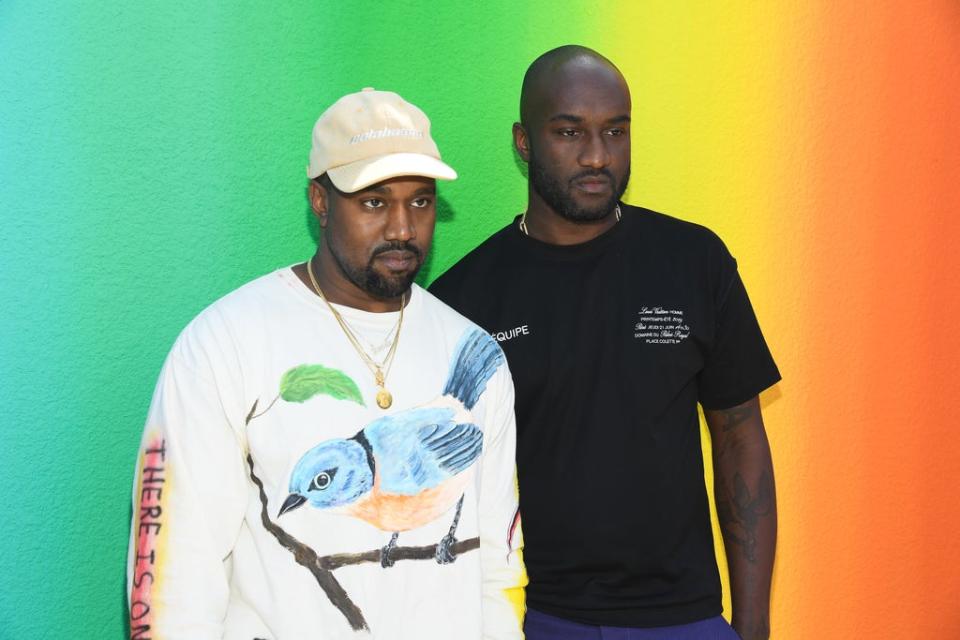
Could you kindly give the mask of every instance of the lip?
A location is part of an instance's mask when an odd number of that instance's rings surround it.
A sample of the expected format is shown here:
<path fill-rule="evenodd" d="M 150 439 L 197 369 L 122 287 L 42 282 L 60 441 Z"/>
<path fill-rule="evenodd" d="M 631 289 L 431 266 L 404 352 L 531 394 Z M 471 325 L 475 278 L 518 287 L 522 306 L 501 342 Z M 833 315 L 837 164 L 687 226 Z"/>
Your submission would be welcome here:
<path fill-rule="evenodd" d="M 588 178 L 586 179 L 579 180 L 574 183 L 575 187 L 589 194 L 599 194 L 604 193 L 610 190 L 611 184 L 609 180 L 602 178 Z"/>
<path fill-rule="evenodd" d="M 416 256 L 413 252 L 407 251 L 390 250 L 379 254 L 374 258 L 385 265 L 390 271 L 404 271 L 416 264 Z"/>

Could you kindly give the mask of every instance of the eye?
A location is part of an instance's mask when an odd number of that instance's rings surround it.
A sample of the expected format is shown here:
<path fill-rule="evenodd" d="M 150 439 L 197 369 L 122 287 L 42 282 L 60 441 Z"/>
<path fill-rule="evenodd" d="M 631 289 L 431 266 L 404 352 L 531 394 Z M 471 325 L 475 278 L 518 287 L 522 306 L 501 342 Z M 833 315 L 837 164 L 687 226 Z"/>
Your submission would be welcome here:
<path fill-rule="evenodd" d="M 308 490 L 315 491 L 321 491 L 329 487 L 336 473 L 336 469 L 329 470 L 318 473 L 311 481 Z"/>
<path fill-rule="evenodd" d="M 558 129 L 556 133 L 562 137 L 574 137 L 578 136 L 580 132 L 578 130 L 570 128 Z"/>
<path fill-rule="evenodd" d="M 368 208 L 374 209 L 383 207 L 385 205 L 384 201 L 378 198 L 368 198 L 361 201 L 362 205 Z"/>
<path fill-rule="evenodd" d="M 412 201 L 411 204 L 414 208 L 425 208 L 429 207 L 432 203 L 432 198 L 428 197 L 421 197 Z"/>
<path fill-rule="evenodd" d="M 626 135 L 626 130 L 622 128 L 613 128 L 606 131 L 607 135 L 615 137 Z"/>

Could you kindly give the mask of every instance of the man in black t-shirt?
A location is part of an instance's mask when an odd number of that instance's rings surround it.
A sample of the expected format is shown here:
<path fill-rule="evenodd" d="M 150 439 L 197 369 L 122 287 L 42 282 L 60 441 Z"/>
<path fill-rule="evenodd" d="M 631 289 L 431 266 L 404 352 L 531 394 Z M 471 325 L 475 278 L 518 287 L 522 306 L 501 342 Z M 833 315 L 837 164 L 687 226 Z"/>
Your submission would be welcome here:
<path fill-rule="evenodd" d="M 697 404 L 702 405 L 712 439 L 716 502 L 731 576 L 734 628 L 744 640 L 769 637 L 769 594 L 776 535 L 776 511 L 772 463 L 757 395 L 780 379 L 731 256 L 715 234 L 703 227 L 620 202 L 629 178 L 631 101 L 626 81 L 613 64 L 592 50 L 570 45 L 543 54 L 528 68 L 521 91 L 521 121 L 512 128 L 516 151 L 529 166 L 528 210 L 469 254 L 433 284 L 430 291 L 490 332 L 502 345 L 515 381 L 518 430 L 517 455 L 528 584 L 527 640 L 607 638 L 723 638 L 736 636 L 721 617 L 721 586 L 715 558 L 703 469 Z"/>

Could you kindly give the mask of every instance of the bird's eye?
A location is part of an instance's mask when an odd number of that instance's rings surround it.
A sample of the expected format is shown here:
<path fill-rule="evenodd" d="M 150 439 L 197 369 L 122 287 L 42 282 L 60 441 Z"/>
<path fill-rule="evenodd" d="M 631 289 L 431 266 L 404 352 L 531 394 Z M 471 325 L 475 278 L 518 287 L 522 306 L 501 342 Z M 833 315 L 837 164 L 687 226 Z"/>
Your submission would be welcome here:
<path fill-rule="evenodd" d="M 318 473 L 312 480 L 309 487 L 309 490 L 323 490 L 329 487 L 335 474 L 335 469 Z"/>

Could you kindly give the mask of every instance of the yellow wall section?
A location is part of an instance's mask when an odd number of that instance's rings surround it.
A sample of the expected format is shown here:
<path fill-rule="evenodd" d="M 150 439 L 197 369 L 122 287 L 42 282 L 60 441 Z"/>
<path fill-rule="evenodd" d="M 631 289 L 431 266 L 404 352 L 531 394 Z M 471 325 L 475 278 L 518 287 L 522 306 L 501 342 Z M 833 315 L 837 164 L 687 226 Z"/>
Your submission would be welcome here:
<path fill-rule="evenodd" d="M 621 3 L 609 45 L 600 50 L 622 70 L 630 86 L 633 104 L 632 177 L 625 200 L 710 227 L 722 237 L 736 258 L 763 327 L 777 301 L 764 279 L 765 243 L 770 234 L 772 205 L 778 194 L 781 149 L 773 142 L 782 135 L 781 100 L 776 91 L 781 64 L 778 34 L 785 18 L 777 3 L 683 3 Z M 717 552 L 724 588 L 724 613 L 729 618 L 731 611 L 726 563 L 712 494 L 713 474 L 707 428 L 701 420 L 701 435 Z M 768 424 L 777 429 L 775 410 L 765 401 Z M 775 356 L 779 356 L 777 335 L 767 335 Z"/>

